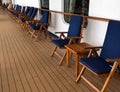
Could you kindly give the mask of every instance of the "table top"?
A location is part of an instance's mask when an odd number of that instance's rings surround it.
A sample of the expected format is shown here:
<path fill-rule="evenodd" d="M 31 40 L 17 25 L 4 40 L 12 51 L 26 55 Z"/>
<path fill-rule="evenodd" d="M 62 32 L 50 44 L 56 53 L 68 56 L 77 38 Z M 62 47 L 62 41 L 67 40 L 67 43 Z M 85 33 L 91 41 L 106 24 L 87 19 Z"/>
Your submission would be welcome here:
<path fill-rule="evenodd" d="M 93 46 L 87 43 L 83 42 L 84 43 L 75 44 L 71 44 L 65 45 L 65 48 L 70 51 L 76 54 L 85 55 L 87 54 L 87 56 L 90 50 L 89 49 L 85 49 L 86 47 Z"/>

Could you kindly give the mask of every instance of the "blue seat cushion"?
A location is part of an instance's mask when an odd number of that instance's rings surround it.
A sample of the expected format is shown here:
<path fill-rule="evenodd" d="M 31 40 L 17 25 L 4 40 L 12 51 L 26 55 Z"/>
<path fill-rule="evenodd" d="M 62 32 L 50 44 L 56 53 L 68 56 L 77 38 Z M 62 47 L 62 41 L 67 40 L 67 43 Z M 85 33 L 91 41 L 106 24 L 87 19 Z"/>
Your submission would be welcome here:
<path fill-rule="evenodd" d="M 92 70 L 93 71 L 98 74 L 100 74 L 109 73 L 112 67 L 113 63 L 114 62 L 106 62 L 103 58 L 99 57 L 97 58 L 92 57 L 88 58 L 81 58 L 80 61 L 82 63 Z"/>
<path fill-rule="evenodd" d="M 40 26 L 36 26 L 36 24 L 29 24 L 31 28 L 35 30 L 39 30 L 40 28 Z"/>
<path fill-rule="evenodd" d="M 49 31 L 48 31 L 50 35 L 54 38 L 58 39 L 60 37 L 55 34 Z"/>
<path fill-rule="evenodd" d="M 52 40 L 52 43 L 59 47 L 64 47 L 65 44 L 66 46 L 69 42 L 69 39 L 58 39 L 56 40 Z"/>
<path fill-rule="evenodd" d="M 22 22 L 25 22 L 26 20 L 24 18 L 20 18 Z"/>

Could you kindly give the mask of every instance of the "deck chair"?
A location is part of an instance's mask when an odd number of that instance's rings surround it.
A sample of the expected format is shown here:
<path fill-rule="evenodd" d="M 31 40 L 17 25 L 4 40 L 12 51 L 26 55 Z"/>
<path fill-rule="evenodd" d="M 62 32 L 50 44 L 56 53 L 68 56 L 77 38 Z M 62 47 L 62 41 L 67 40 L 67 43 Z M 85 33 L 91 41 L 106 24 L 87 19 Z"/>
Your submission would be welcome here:
<path fill-rule="evenodd" d="M 14 20 L 14 15 L 16 17 L 19 12 L 20 14 L 21 8 L 21 6 L 17 5 L 14 6 L 16 7 L 9 9 L 10 15 Z"/>
<path fill-rule="evenodd" d="M 44 32 L 45 36 L 47 35 L 47 29 L 49 24 L 48 19 L 49 21 L 48 17 L 49 19 L 49 11 L 43 11 L 42 18 L 41 16 L 40 20 L 36 21 L 38 20 L 29 21 L 29 26 L 30 28 L 28 32 L 29 33 L 31 34 L 31 37 L 35 37 L 36 39 L 34 40 L 37 40 L 41 33 Z"/>
<path fill-rule="evenodd" d="M 110 20 L 108 26 L 106 35 L 102 48 L 100 55 L 101 56 L 95 57 L 93 57 L 91 56 L 87 58 L 81 58 L 79 63 L 82 65 L 82 68 L 76 80 L 77 83 L 81 78 L 87 83 L 94 89 L 98 92 L 105 92 L 106 89 L 111 79 L 115 72 L 116 73 L 119 69 L 118 65 L 119 67 L 120 55 L 120 40 L 119 42 L 120 36 L 120 21 L 118 21 Z M 89 80 L 83 75 L 86 69 L 87 70 L 88 70 L 94 74 L 100 77 L 101 76 L 107 75 L 107 77 L 102 87 L 103 88 L 99 88 L 94 85 L 95 84 L 89 81 L 91 80 Z M 88 49 L 91 49 L 91 52 L 97 48 L 100 48 L 98 47 L 88 47 Z"/>
<path fill-rule="evenodd" d="M 26 21 L 25 20 L 23 16 L 27 16 L 29 12 L 30 8 L 31 7 L 25 7 L 27 8 L 23 7 L 22 9 L 22 13 L 18 14 L 18 23 L 23 24 L 21 23 Z"/>
<path fill-rule="evenodd" d="M 23 13 L 19 14 L 19 19 L 22 18 L 22 16 L 24 16 L 28 15 L 30 8 L 31 7 L 25 7 L 27 8 L 23 7 L 22 12 Z M 22 20 L 23 19 L 21 19 L 21 20 Z"/>
<path fill-rule="evenodd" d="M 28 14 L 21 15 L 20 18 L 21 22 L 24 23 L 25 23 L 26 19 L 27 21 L 28 19 L 32 14 L 34 9 L 34 7 L 30 7 Z"/>
<path fill-rule="evenodd" d="M 24 27 L 24 28 L 28 28 L 27 27 L 26 21 L 33 20 L 38 10 L 38 8 L 35 8 L 31 7 L 30 12 L 29 10 L 28 16 L 24 16 L 21 18 L 22 24 Z"/>
<path fill-rule="evenodd" d="M 64 54 L 62 57 L 58 54 L 60 53 L 57 53 L 57 49 L 59 46 L 60 49 L 65 48 L 64 46 L 68 44 L 76 43 L 79 39 L 79 43 L 82 37 L 81 32 L 82 26 L 82 22 L 83 18 L 80 16 L 71 16 L 69 30 L 68 28 L 68 32 L 57 32 L 55 33 L 60 33 L 60 38 L 58 39 L 54 39 L 51 41 L 55 46 L 54 50 L 53 51 L 51 56 L 53 56 L 55 54 L 62 59 L 61 60 L 59 63 L 61 65 L 66 54 L 65 52 Z M 67 37 L 63 34 L 66 33 L 67 33 Z"/>
<path fill-rule="evenodd" d="M 15 10 L 11 13 L 16 17 L 18 17 L 18 15 L 21 11 L 21 6 L 17 5 L 16 10 Z"/>

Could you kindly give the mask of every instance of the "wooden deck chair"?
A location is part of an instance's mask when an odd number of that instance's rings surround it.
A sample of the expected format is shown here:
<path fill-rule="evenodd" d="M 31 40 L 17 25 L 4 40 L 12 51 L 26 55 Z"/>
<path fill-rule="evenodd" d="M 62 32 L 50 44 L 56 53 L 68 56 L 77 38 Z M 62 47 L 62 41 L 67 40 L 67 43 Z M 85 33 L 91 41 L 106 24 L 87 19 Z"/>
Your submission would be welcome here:
<path fill-rule="evenodd" d="M 16 22 L 20 23 L 19 19 L 20 21 L 19 17 L 21 17 L 19 16 L 25 14 L 25 6 L 23 6 L 22 8 L 21 6 L 21 11 L 17 12 L 16 11 L 15 18 Z"/>
<path fill-rule="evenodd" d="M 18 24 L 19 22 L 22 26 L 22 22 L 24 22 L 25 21 L 24 16 L 27 16 L 29 12 L 30 8 L 31 7 L 23 7 L 22 9 L 22 13 L 18 14 Z"/>
<path fill-rule="evenodd" d="M 19 20 L 20 18 L 22 21 L 22 16 L 27 16 L 29 12 L 30 8 L 30 7 L 27 6 L 26 9 L 23 5 L 23 9 L 21 14 L 19 14 Z"/>
<path fill-rule="evenodd" d="M 116 21 L 110 20 L 108 26 L 106 35 L 103 46 L 101 51 L 100 56 L 96 57 L 89 56 L 91 57 L 87 58 L 81 58 L 79 63 L 82 65 L 82 68 L 76 80 L 77 83 L 80 79 L 82 79 L 87 83 L 94 89 L 98 92 L 105 92 L 108 85 L 111 79 L 115 72 L 117 72 L 119 63 L 120 59 L 120 40 L 119 42 L 120 36 L 120 21 Z M 84 73 L 86 69 L 93 73 L 94 74 L 100 77 L 100 76 L 105 75 L 107 75 L 107 77 L 102 87 L 103 88 L 99 88 L 94 85 L 94 83 L 90 82 L 90 80 L 85 77 L 84 74 Z M 91 49 L 91 52 L 97 48 L 100 48 L 98 47 L 90 47 L 87 49 Z"/>
<path fill-rule="evenodd" d="M 8 10 L 10 13 L 10 15 L 13 19 L 15 15 L 16 17 L 18 12 L 19 13 L 21 9 L 21 6 L 17 5 L 15 5 L 13 6 L 15 7 Z"/>
<path fill-rule="evenodd" d="M 19 18 L 20 14 L 24 14 L 25 12 L 25 6 L 22 6 L 21 9 L 21 11 L 17 12 L 16 13 L 17 16 L 15 17 Z"/>
<path fill-rule="evenodd" d="M 68 44 L 75 43 L 76 43 L 76 42 L 79 38 L 79 43 L 82 37 L 81 32 L 82 27 L 83 17 L 79 16 L 71 16 L 70 24 L 69 27 L 68 32 L 57 32 L 55 33 L 60 33 L 60 38 L 59 39 L 55 39 L 51 41 L 55 46 L 54 50 L 53 51 L 51 56 L 53 56 L 55 54 L 61 58 L 61 61 L 58 63 L 61 65 L 66 54 L 65 52 L 64 54 L 62 57 L 58 54 L 60 53 L 57 53 L 57 49 L 59 46 L 60 49 L 65 48 L 64 46 Z M 67 33 L 67 37 L 63 34 L 66 33 Z"/>
<path fill-rule="evenodd" d="M 26 21 L 28 21 L 33 20 L 36 15 L 36 14 L 38 10 L 38 8 L 31 7 L 29 11 L 28 15 L 24 16 L 21 17 L 21 23 L 25 29 L 26 27 L 27 29 Z"/>
<path fill-rule="evenodd" d="M 49 21 L 49 11 L 43 11 L 42 18 L 41 16 L 40 20 L 37 20 L 29 21 L 29 24 L 30 30 L 27 32 L 31 34 L 31 37 L 35 37 L 36 39 L 34 40 L 37 40 L 41 33 L 44 32 L 46 36 L 47 32 L 47 29 L 49 24 L 48 19 Z"/>
<path fill-rule="evenodd" d="M 17 5 L 16 10 L 15 10 L 12 12 L 13 16 L 18 17 L 18 15 L 21 11 L 21 6 Z"/>
<path fill-rule="evenodd" d="M 6 4 L 4 3 L 1 5 L 4 10 L 7 9 L 7 8 L 9 4 L 7 2 Z"/>

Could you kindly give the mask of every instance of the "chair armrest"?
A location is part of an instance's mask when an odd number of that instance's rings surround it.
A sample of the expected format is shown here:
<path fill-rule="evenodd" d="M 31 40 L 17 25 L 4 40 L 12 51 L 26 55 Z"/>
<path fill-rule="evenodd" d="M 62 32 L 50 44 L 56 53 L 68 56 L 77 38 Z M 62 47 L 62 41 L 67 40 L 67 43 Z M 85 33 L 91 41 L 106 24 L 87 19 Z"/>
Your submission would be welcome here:
<path fill-rule="evenodd" d="M 87 46 L 89 47 L 85 47 L 85 49 L 101 49 L 103 47 L 101 46 Z"/>
<path fill-rule="evenodd" d="M 109 62 L 116 61 L 120 61 L 120 58 L 107 58 L 106 61 Z"/>
<path fill-rule="evenodd" d="M 40 23 L 38 20 L 37 25 L 48 26 L 48 23 Z"/>
<path fill-rule="evenodd" d="M 94 57 L 98 57 L 98 55 L 97 50 L 98 52 L 100 48 L 101 50 L 102 46 L 87 46 L 89 47 L 85 47 L 85 49 L 90 49 L 90 51 L 88 56 L 89 58 L 92 54 Z"/>
<path fill-rule="evenodd" d="M 34 23 L 38 23 L 38 20 L 28 20 L 27 19 L 26 24 Z"/>
<path fill-rule="evenodd" d="M 62 34 L 67 33 L 69 32 L 56 32 L 54 33 L 59 34 L 64 33 Z"/>
<path fill-rule="evenodd" d="M 19 17 L 23 17 L 27 15 L 25 14 L 21 13 L 20 12 Z"/>
<path fill-rule="evenodd" d="M 65 37 L 65 39 L 81 39 L 83 37 L 78 36 L 80 37 L 74 36 L 70 36 L 72 37 Z"/>

